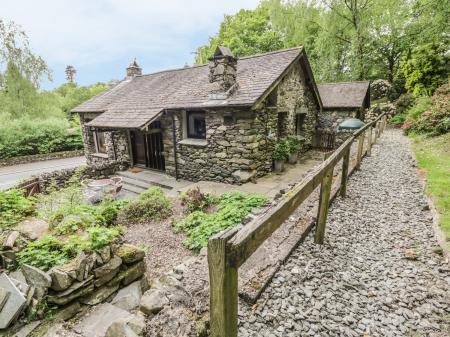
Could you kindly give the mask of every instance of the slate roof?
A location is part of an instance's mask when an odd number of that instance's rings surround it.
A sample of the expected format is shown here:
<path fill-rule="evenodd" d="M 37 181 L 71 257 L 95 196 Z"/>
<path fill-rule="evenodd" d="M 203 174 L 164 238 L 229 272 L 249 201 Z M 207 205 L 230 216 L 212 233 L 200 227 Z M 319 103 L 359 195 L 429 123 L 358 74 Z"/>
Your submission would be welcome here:
<path fill-rule="evenodd" d="M 323 108 L 360 108 L 364 107 L 364 100 L 369 89 L 370 81 L 356 81 L 354 82 L 326 83 L 317 85 L 322 100 Z"/>
<path fill-rule="evenodd" d="M 208 65 L 204 65 L 158 72 L 151 74 L 139 76 L 119 82 L 116 86 L 88 100 L 72 110 L 72 112 L 104 112 L 87 125 L 98 127 L 125 128 L 141 128 L 155 118 L 165 109 L 184 109 L 207 108 L 231 106 L 252 106 L 257 100 L 283 73 L 289 65 L 303 54 L 303 48 L 299 47 L 280 51 L 239 58 L 237 65 L 237 78 L 238 88 L 229 98 L 222 100 L 213 100 L 208 96 L 212 90 L 217 89 L 217 83 L 209 83 L 208 77 L 209 71 Z"/>

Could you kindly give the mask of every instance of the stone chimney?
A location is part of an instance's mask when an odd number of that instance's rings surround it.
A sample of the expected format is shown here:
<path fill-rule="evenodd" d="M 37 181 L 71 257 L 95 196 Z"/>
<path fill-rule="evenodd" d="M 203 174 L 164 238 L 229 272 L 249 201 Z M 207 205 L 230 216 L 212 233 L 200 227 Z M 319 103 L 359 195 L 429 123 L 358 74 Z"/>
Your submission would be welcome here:
<path fill-rule="evenodd" d="M 224 93 L 228 91 L 236 82 L 237 60 L 234 56 L 229 48 L 222 46 L 218 46 L 213 57 L 209 59 L 209 79 L 210 83 L 218 83 L 220 89 L 215 91 L 213 94 L 218 93 Z"/>
<path fill-rule="evenodd" d="M 142 75 L 142 70 L 139 66 L 136 61 L 136 59 L 134 59 L 134 60 L 126 69 L 126 78 L 129 79 L 134 77 L 138 75 Z"/>

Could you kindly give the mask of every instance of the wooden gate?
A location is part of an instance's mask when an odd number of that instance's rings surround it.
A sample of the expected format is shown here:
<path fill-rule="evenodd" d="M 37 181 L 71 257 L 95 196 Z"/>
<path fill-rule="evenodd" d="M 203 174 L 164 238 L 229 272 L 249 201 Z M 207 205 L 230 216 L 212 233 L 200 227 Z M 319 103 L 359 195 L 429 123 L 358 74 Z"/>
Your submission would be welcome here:
<path fill-rule="evenodd" d="M 165 170 L 165 163 L 164 152 L 163 137 L 159 122 L 155 122 L 150 125 L 150 131 L 146 133 L 139 131 L 133 131 L 130 133 L 133 156 L 133 164 L 137 166 L 143 166 L 152 169 L 163 171 Z"/>

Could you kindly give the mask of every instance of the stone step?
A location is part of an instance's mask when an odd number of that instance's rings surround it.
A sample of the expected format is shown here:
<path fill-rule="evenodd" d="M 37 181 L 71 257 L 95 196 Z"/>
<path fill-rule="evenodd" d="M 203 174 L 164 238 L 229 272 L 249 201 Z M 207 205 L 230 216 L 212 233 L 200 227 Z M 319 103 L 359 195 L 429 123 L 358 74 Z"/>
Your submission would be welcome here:
<path fill-rule="evenodd" d="M 122 189 L 128 192 L 133 192 L 131 193 L 139 194 L 145 191 L 147 189 L 140 187 L 136 186 L 127 184 L 128 183 L 124 183 L 122 187 Z"/>
<path fill-rule="evenodd" d="M 149 172 L 147 175 L 145 171 L 140 174 L 136 174 L 131 172 L 125 171 L 120 171 L 115 174 L 124 178 L 124 182 L 137 186 L 144 186 L 142 183 L 146 184 L 147 188 L 153 186 L 158 186 L 165 189 L 170 190 L 174 187 L 162 182 L 165 180 L 172 179 L 163 174 L 155 172 Z"/>
<path fill-rule="evenodd" d="M 155 185 L 146 181 L 131 178 L 124 176 L 123 177 L 122 176 L 124 185 L 125 184 L 132 185 L 136 187 L 141 187 L 139 188 L 147 189 L 151 187 L 151 186 L 155 186 Z"/>

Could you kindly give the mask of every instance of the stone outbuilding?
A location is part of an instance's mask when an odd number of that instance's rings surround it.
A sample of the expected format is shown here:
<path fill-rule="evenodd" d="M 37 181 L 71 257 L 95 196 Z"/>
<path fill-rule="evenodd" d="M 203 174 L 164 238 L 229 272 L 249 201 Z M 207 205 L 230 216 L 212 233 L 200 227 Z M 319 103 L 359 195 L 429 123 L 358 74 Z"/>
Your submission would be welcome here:
<path fill-rule="evenodd" d="M 356 81 L 352 82 L 325 83 L 317 85 L 323 104 L 323 110 L 319 117 L 319 129 L 336 132 L 340 123 L 342 123 L 345 119 L 353 117 L 364 121 L 365 117 L 365 111 L 370 108 L 370 81 Z"/>
<path fill-rule="evenodd" d="M 273 166 L 272 153 L 277 142 L 290 135 L 298 135 L 304 138 L 302 152 L 311 148 L 318 123 L 322 102 L 305 51 L 302 47 L 289 49 L 246 57 L 236 58 L 228 48 L 219 46 L 209 64 L 164 71 L 144 75 L 135 60 L 127 69 L 127 77 L 110 89 L 96 96 L 73 109 L 80 117 L 88 165 L 95 166 L 117 164 L 121 167 L 138 166 L 144 168 L 162 171 L 171 176 L 195 181 L 209 180 L 233 183 L 241 183 L 272 171 Z"/>

